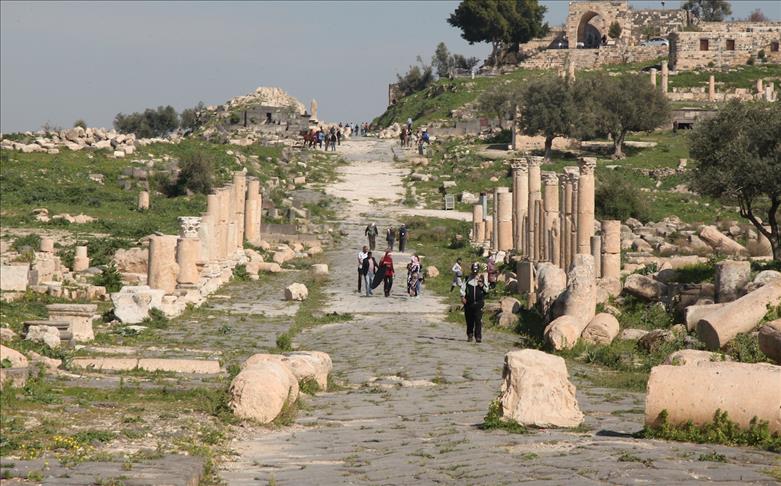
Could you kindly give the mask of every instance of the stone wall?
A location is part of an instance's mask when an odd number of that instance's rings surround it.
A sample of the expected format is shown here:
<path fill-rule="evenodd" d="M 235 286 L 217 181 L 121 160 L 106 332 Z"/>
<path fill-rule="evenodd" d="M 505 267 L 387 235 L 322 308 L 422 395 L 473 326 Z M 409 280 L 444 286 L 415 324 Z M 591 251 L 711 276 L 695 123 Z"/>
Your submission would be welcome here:
<path fill-rule="evenodd" d="M 670 64 L 673 70 L 688 70 L 711 66 L 719 68 L 746 64 L 752 56 L 755 60 L 762 49 L 769 62 L 781 63 L 781 53 L 778 46 L 781 41 L 781 22 L 764 23 L 728 22 L 726 23 L 701 23 L 702 30 L 697 32 L 676 32 L 670 35 Z"/>
<path fill-rule="evenodd" d="M 605 65 L 653 61 L 668 54 L 668 50 L 665 46 L 609 45 L 594 49 L 554 49 L 542 51 L 522 62 L 520 66 L 527 69 L 560 69 L 570 62 L 574 62 L 576 69 L 591 69 Z"/>
<path fill-rule="evenodd" d="M 690 23 L 689 15 L 687 11 L 680 9 L 665 9 L 663 10 L 631 10 L 628 16 L 629 20 L 628 24 L 631 31 L 629 38 L 629 42 L 634 45 L 638 45 L 643 41 L 651 37 L 667 37 L 670 33 L 680 31 Z M 623 29 L 627 27 L 622 25 Z"/>

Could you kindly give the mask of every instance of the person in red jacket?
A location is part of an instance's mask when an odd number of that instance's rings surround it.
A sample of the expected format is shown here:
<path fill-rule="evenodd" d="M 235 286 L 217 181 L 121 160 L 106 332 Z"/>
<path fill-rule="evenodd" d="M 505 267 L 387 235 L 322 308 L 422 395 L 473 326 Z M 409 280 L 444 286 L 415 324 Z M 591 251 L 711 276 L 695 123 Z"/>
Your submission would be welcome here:
<path fill-rule="evenodd" d="M 384 276 L 383 280 L 384 286 L 384 293 L 385 297 L 389 296 L 393 284 L 394 272 L 393 262 L 390 251 L 386 251 L 385 255 L 382 258 L 379 263 L 379 267 L 384 270 Z"/>

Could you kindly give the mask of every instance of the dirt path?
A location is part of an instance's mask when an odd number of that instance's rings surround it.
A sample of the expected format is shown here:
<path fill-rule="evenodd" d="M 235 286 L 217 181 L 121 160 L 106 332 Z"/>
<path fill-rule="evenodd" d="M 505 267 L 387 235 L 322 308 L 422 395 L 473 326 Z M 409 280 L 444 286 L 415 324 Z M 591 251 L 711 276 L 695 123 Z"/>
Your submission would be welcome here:
<path fill-rule="evenodd" d="M 322 350 L 331 354 L 336 378 L 349 388 L 308 398 L 294 425 L 280 429 L 246 427 L 231 445 L 239 455 L 220 472 L 227 484 L 469 484 L 514 484 L 529 481 L 551 484 L 634 484 L 647 481 L 667 485 L 706 481 L 733 482 L 737 484 L 776 484 L 764 471 L 777 465 L 778 455 L 747 449 L 632 439 L 630 434 L 642 428 L 643 395 L 616 390 L 592 388 L 576 377 L 579 403 L 587 418 L 582 431 L 538 430 L 526 435 L 479 429 L 489 404 L 498 395 L 504 354 L 515 346 L 512 334 L 485 332 L 483 344 L 466 343 L 464 329 L 444 319 L 447 308 L 443 300 L 425 292 L 417 300 L 405 296 L 402 282 L 397 282 L 391 297 L 361 297 L 356 291 L 355 253 L 364 241 L 363 230 L 368 219 L 384 227 L 403 211 L 396 202 L 403 196 L 401 178 L 405 172 L 394 163 L 390 143 L 375 140 L 344 143 L 342 151 L 352 164 L 341 169 L 342 180 L 328 189 L 329 194 L 347 199 L 341 218 L 349 234 L 328 256 L 331 273 L 328 311 L 351 312 L 353 320 L 310 329 L 295 339 L 306 349 Z M 712 452 L 725 455 L 726 462 L 709 462 L 699 457 Z M 396 254 L 395 262 L 405 264 L 409 256 Z M 590 370 L 580 367 L 569 370 L 573 376 Z"/>

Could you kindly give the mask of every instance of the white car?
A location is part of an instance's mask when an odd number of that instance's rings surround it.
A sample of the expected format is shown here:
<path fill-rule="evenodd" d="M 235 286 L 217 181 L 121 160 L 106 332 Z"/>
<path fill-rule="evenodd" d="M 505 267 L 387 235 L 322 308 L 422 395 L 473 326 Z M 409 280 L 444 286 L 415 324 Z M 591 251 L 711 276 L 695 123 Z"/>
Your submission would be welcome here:
<path fill-rule="evenodd" d="M 659 37 L 654 37 L 642 42 L 642 44 L 640 45 L 647 46 L 665 46 L 665 47 L 669 46 L 669 42 L 667 39 Z"/>

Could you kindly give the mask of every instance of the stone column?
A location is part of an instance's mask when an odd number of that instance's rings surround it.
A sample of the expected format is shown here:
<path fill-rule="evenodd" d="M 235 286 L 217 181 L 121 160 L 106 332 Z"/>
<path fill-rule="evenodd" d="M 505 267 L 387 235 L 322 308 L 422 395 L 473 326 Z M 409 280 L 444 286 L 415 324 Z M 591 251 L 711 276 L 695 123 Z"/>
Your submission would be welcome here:
<path fill-rule="evenodd" d="M 580 176 L 578 181 L 577 212 L 577 254 L 591 254 L 591 237 L 594 233 L 594 172 L 596 165 L 596 158 L 588 157 L 582 157 L 579 162 Z"/>
<path fill-rule="evenodd" d="M 247 175 L 242 171 L 233 173 L 234 195 L 235 199 L 234 204 L 236 230 L 235 243 L 236 250 L 242 250 L 244 241 L 245 207 L 247 183 Z"/>
<path fill-rule="evenodd" d="M 205 265 L 213 260 L 210 241 L 214 241 L 213 228 L 210 215 L 207 211 L 206 213 L 201 213 L 200 217 L 201 221 L 198 230 L 199 247 L 197 265 Z"/>
<path fill-rule="evenodd" d="M 229 231 L 230 227 L 230 215 L 231 211 L 230 202 L 230 189 L 226 187 L 218 189 L 220 213 L 220 228 L 219 232 L 221 240 L 220 243 L 220 259 L 222 260 L 226 259 L 231 252 L 230 247 L 230 235 Z"/>
<path fill-rule="evenodd" d="M 485 226 L 485 236 L 484 241 L 486 241 L 490 244 L 493 240 L 494 234 L 493 220 L 492 218 L 488 218 L 484 220 Z"/>
<path fill-rule="evenodd" d="M 495 187 L 494 192 L 493 221 L 493 228 L 492 249 L 496 250 L 500 250 L 500 243 L 504 241 L 507 236 L 503 233 L 508 230 L 510 231 L 509 240 L 512 241 L 512 234 L 511 213 L 512 209 L 511 202 L 511 196 L 507 187 Z M 501 207 L 502 211 L 509 211 L 509 213 L 504 213 L 500 215 L 500 194 L 507 194 L 503 198 L 510 198 L 510 206 L 504 206 L 504 200 Z M 505 218 L 506 216 L 509 220 L 509 225 L 505 224 L 501 224 L 506 220 L 499 218 Z"/>
<path fill-rule="evenodd" d="M 661 87 L 662 93 L 668 93 L 669 70 L 668 66 L 667 61 L 663 61 L 661 67 Z"/>
<path fill-rule="evenodd" d="M 770 102 L 774 101 L 774 97 L 773 84 L 769 84 L 769 85 L 765 87 L 765 100 L 766 102 Z"/>
<path fill-rule="evenodd" d="M 179 267 L 177 278 L 178 287 L 190 287 L 199 282 L 199 275 L 197 264 L 199 257 L 200 242 L 199 237 L 199 230 L 202 221 L 200 217 L 179 217 L 178 219 L 180 226 L 180 235 L 177 241 L 176 254 L 176 261 Z"/>
<path fill-rule="evenodd" d="M 601 257 L 602 275 L 603 278 L 620 278 L 620 268 L 621 264 L 620 259 L 621 242 L 620 235 L 620 220 L 603 220 L 601 224 L 602 234 L 602 253 Z"/>
<path fill-rule="evenodd" d="M 310 106 L 310 110 L 311 114 L 310 118 L 316 120 L 318 119 L 318 104 L 316 100 L 312 99 Z"/>
<path fill-rule="evenodd" d="M 44 253 L 53 253 L 54 249 L 54 242 L 52 238 L 46 237 L 42 237 L 41 240 L 39 250 Z"/>
<path fill-rule="evenodd" d="M 244 237 L 246 241 L 254 245 L 258 245 L 260 241 L 260 212 L 261 206 L 260 183 L 258 179 L 250 176 L 247 180 L 247 185 L 244 215 Z"/>
<path fill-rule="evenodd" d="M 567 80 L 571 83 L 575 81 L 576 79 L 576 65 L 574 60 L 570 59 L 568 63 L 567 78 Z"/>
<path fill-rule="evenodd" d="M 569 185 L 567 176 L 565 172 L 559 179 L 560 212 L 559 216 L 560 224 L 560 243 L 559 266 L 560 268 L 566 266 L 567 258 L 569 227 L 568 221 L 567 206 L 568 197 L 571 197 L 571 187 Z"/>
<path fill-rule="evenodd" d="M 485 239 L 485 222 L 483 218 L 483 206 L 480 204 L 475 204 L 473 207 L 472 217 L 473 215 L 473 241 L 476 243 L 482 243 Z"/>
<path fill-rule="evenodd" d="M 763 79 L 762 80 L 761 78 L 756 80 L 756 91 L 758 96 L 762 96 L 764 94 Z"/>
<path fill-rule="evenodd" d="M 140 191 L 138 195 L 137 209 L 141 211 L 148 210 L 150 203 L 150 197 L 148 191 Z"/>
<path fill-rule="evenodd" d="M 716 100 L 715 82 L 715 78 L 714 74 L 709 76 L 708 95 L 708 100 L 712 102 Z"/>
<path fill-rule="evenodd" d="M 651 68 L 650 71 L 650 78 L 652 86 L 655 87 L 657 86 L 657 72 L 656 68 Z"/>
<path fill-rule="evenodd" d="M 547 261 L 559 265 L 559 248 L 560 244 L 559 239 L 560 230 L 559 209 L 559 178 L 555 172 L 542 172 L 542 181 L 544 189 L 543 197 L 544 219 L 544 229 L 543 233 L 545 237 L 543 244 L 544 249 L 542 257 Z"/>
<path fill-rule="evenodd" d="M 513 173 L 513 234 L 514 248 L 518 254 L 525 254 L 525 234 L 524 236 L 525 221 L 528 211 L 529 190 L 528 183 L 528 164 L 525 158 L 515 160 L 512 165 Z"/>
<path fill-rule="evenodd" d="M 569 239 L 569 258 L 566 263 L 565 270 L 568 270 L 570 266 L 574 261 L 575 256 L 578 252 L 577 247 L 578 206 L 579 170 L 577 167 L 565 167 L 571 187 L 570 201 L 571 217 Z"/>
<path fill-rule="evenodd" d="M 539 256 L 535 254 L 535 241 L 537 241 L 537 233 L 539 230 L 536 226 L 536 202 L 542 200 L 541 189 L 541 171 L 540 167 L 544 157 L 535 156 L 528 158 L 528 186 L 529 196 L 528 200 L 527 233 L 527 256 L 535 262 Z"/>
<path fill-rule="evenodd" d="M 177 237 L 170 235 L 152 235 L 150 239 L 148 251 L 148 284 L 151 288 L 162 289 L 168 294 L 172 294 L 176 288 L 178 268 L 176 261 L 176 255 Z"/>
<path fill-rule="evenodd" d="M 596 279 L 602 277 L 601 262 L 601 237 L 596 235 L 591 237 L 590 242 L 591 254 L 593 258 L 595 263 L 594 271 Z"/>
<path fill-rule="evenodd" d="M 88 251 L 87 246 L 76 246 L 73 267 L 73 272 L 79 272 L 86 271 L 89 267 L 90 261 L 88 257 Z"/>
<path fill-rule="evenodd" d="M 498 188 L 505 190 L 498 192 L 497 207 L 498 236 L 497 239 L 498 244 L 497 249 L 503 251 L 508 251 L 512 249 L 513 243 L 512 208 L 513 210 L 512 195 L 507 188 Z"/>

